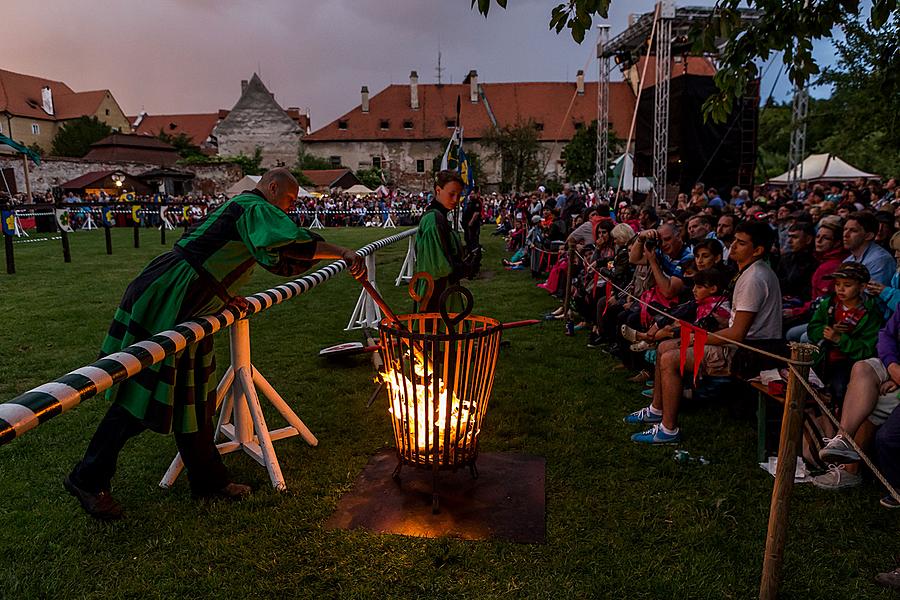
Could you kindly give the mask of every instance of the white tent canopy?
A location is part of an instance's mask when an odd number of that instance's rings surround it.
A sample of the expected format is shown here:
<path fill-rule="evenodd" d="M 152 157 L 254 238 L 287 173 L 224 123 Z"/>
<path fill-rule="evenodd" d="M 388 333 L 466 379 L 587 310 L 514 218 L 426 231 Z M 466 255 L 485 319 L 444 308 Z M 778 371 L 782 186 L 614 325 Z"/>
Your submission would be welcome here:
<path fill-rule="evenodd" d="M 621 174 L 623 178 L 622 185 L 622 190 L 635 192 L 646 193 L 650 192 L 653 188 L 652 179 L 645 177 L 634 177 L 634 166 L 632 154 L 628 153 L 620 155 L 611 165 L 614 174 L 613 178 L 618 182 L 617 175 Z M 624 158 L 624 165 L 621 164 Z"/>
<path fill-rule="evenodd" d="M 246 175 L 236 183 L 229 187 L 226 193 L 229 198 L 249 189 L 253 189 L 258 183 L 262 176 Z M 301 186 L 298 191 L 298 197 L 313 197 L 310 193 Z"/>
<path fill-rule="evenodd" d="M 831 154 L 811 154 L 801 163 L 798 180 L 807 181 L 851 181 L 858 178 L 870 178 L 879 176 L 862 171 L 854 167 L 835 155 Z M 786 185 L 791 183 L 791 171 L 788 171 L 770 180 L 766 183 Z"/>
<path fill-rule="evenodd" d="M 356 184 L 343 191 L 349 194 L 360 194 L 362 195 L 375 193 L 370 189 L 362 184 Z"/>

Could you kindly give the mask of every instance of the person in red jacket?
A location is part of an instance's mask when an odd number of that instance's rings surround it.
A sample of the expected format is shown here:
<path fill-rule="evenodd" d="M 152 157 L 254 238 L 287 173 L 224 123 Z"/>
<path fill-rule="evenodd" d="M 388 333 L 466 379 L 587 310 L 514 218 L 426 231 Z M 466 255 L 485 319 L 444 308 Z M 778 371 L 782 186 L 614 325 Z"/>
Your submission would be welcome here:
<path fill-rule="evenodd" d="M 849 253 L 843 246 L 842 225 L 840 221 L 828 221 L 820 223 L 815 240 L 815 255 L 819 261 L 819 265 L 812 275 L 812 286 L 811 299 L 797 307 L 784 309 L 783 317 L 790 327 L 787 332 L 786 337 L 788 341 L 800 341 L 806 334 L 809 318 L 811 317 L 813 305 L 817 299 L 834 291 L 834 281 L 829 276 L 834 273 Z"/>

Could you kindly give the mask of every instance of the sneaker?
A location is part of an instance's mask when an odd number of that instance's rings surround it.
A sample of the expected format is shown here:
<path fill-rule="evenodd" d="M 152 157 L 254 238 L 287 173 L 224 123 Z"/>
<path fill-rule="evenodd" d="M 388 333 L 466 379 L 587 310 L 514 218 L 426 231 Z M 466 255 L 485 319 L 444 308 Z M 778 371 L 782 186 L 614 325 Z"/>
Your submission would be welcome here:
<path fill-rule="evenodd" d="M 641 391 L 641 395 L 647 398 L 648 398 L 652 399 L 654 395 L 654 391 L 653 388 L 649 388 Z"/>
<path fill-rule="evenodd" d="M 830 464 L 826 473 L 813 477 L 812 480 L 813 485 L 821 489 L 833 490 L 858 486 L 861 482 L 861 475 L 848 472 L 843 464 L 840 465 Z"/>
<path fill-rule="evenodd" d="M 593 349 L 601 347 L 602 342 L 602 338 L 599 334 L 591 333 L 587 343 L 587 347 Z"/>
<path fill-rule="evenodd" d="M 648 379 L 648 380 L 644 382 L 645 387 L 652 388 L 654 387 L 654 380 L 652 379 Z"/>
<path fill-rule="evenodd" d="M 637 330 L 623 324 L 620 329 L 620 333 L 625 340 L 631 343 L 637 342 Z"/>
<path fill-rule="evenodd" d="M 900 569 L 895 569 L 894 571 L 876 574 L 875 581 L 885 587 L 896 590 L 900 590 Z"/>
<path fill-rule="evenodd" d="M 859 455 L 852 447 L 842 434 L 838 434 L 833 438 L 824 438 L 823 441 L 827 444 L 819 452 L 819 458 L 827 464 L 844 464 L 860 461 Z"/>
<path fill-rule="evenodd" d="M 656 415 L 651 412 L 648 407 L 645 407 L 628 415 L 623 420 L 624 422 L 630 424 L 654 424 L 662 422 L 662 415 Z"/>
<path fill-rule="evenodd" d="M 63 482 L 64 489 L 78 500 L 84 510 L 91 516 L 97 519 L 104 520 L 116 520 L 121 519 L 124 515 L 121 505 L 113 499 L 108 490 L 102 490 L 97 493 L 92 493 L 80 487 L 73 482 L 70 476 L 66 476 Z"/>
<path fill-rule="evenodd" d="M 900 503 L 892 495 L 888 494 L 882 498 L 879 502 L 882 507 L 890 509 L 900 508 Z"/>
<path fill-rule="evenodd" d="M 629 349 L 633 352 L 645 352 L 648 350 L 654 349 L 656 346 L 645 341 L 640 341 L 630 345 Z"/>
<path fill-rule="evenodd" d="M 641 370 L 640 372 L 633 376 L 626 379 L 626 381 L 633 383 L 641 383 L 647 381 L 650 377 L 649 372 L 645 370 Z"/>
<path fill-rule="evenodd" d="M 654 445 L 678 444 L 681 440 L 680 430 L 671 435 L 662 431 L 662 428 L 658 425 L 654 425 L 653 427 L 643 432 L 632 435 L 631 440 L 638 443 L 642 443 Z"/>

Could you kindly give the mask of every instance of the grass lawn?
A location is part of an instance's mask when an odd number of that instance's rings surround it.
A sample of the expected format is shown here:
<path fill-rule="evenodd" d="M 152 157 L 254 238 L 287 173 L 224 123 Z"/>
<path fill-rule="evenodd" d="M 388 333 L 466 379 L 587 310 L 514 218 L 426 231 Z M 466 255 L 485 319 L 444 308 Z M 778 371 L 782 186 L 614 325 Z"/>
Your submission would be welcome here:
<path fill-rule="evenodd" d="M 252 318 L 253 361 L 318 436 L 320 446 L 311 449 L 298 437 L 275 443 L 289 491 L 273 492 L 264 469 L 242 453 L 225 458 L 236 480 L 252 484 L 258 491 L 245 502 L 200 504 L 191 500 L 185 479 L 168 492 L 156 486 L 175 452 L 173 438 L 147 433 L 132 441 L 122 454 L 113 490 L 129 515 L 124 521 L 104 525 L 89 518 L 62 488 L 61 479 L 81 455 L 107 404 L 97 397 L 0 448 L 0 597 L 209 598 L 280 597 L 466 597 L 755 598 L 758 592 L 772 481 L 755 463 L 755 422 L 751 408 L 731 399 L 686 409 L 684 449 L 712 460 L 709 465 L 675 463 L 672 448 L 644 448 L 632 444 L 621 416 L 643 405 L 639 391 L 605 354 L 585 348 L 585 333 L 569 339 L 558 324 L 509 331 L 512 346 L 503 350 L 482 441 L 484 450 L 518 452 L 547 458 L 547 544 L 539 545 L 415 538 L 323 529 L 323 525 L 370 456 L 392 442 L 386 406 L 364 407 L 372 388 L 372 371 L 366 359 L 335 366 L 316 357 L 320 347 L 361 338 L 359 332 L 343 333 L 360 288 L 345 274 L 311 292 Z M 0 277 L 0 401 L 93 361 L 124 286 L 160 249 L 158 234 L 144 230 L 141 249 L 131 248 L 131 230 L 114 231 L 114 256 L 105 255 L 102 231 L 71 235 L 73 263 L 63 264 L 59 240 L 16 245 L 17 275 Z M 828 493 L 806 485 L 795 487 L 782 589 L 784 598 L 891 598 L 871 581 L 875 573 L 895 567 L 900 550 L 898 515 L 877 506 L 881 491 L 872 483 L 847 491 Z M 557 305 L 523 273 L 499 268 L 502 246 L 485 228 L 484 274 L 471 284 L 477 311 L 504 320 L 534 318 Z M 393 283 L 407 249 L 405 241 L 378 253 L 378 280 L 389 302 L 400 312 L 411 305 Z M 328 240 L 357 247 L 393 232 L 370 229 L 326 230 Z M 258 268 L 247 293 L 270 287 L 279 279 Z M 225 336 L 218 334 L 219 372 L 228 361 Z"/>

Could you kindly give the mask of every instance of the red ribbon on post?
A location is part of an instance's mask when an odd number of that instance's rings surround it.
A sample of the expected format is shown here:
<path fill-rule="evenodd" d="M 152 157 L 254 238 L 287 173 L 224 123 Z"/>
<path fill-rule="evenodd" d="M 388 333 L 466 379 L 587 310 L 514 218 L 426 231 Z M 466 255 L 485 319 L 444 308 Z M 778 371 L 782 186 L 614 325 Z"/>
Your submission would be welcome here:
<path fill-rule="evenodd" d="M 694 336 L 693 355 L 694 361 L 693 370 L 694 384 L 696 385 L 700 367 L 704 355 L 704 351 L 708 335 L 707 331 L 700 328 L 694 328 Z"/>
<path fill-rule="evenodd" d="M 605 282 L 605 302 L 603 311 L 601 316 L 605 316 L 607 310 L 612 296 L 612 283 L 608 278 Z"/>
<path fill-rule="evenodd" d="M 693 327 L 684 321 L 679 321 L 680 325 L 680 364 L 680 375 L 684 377 L 684 371 L 687 355 L 687 350 L 690 344 L 691 328 Z"/>

